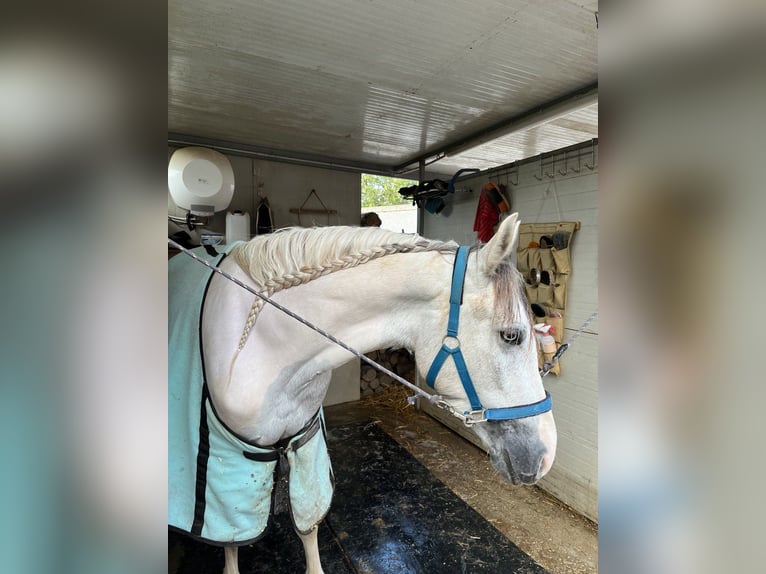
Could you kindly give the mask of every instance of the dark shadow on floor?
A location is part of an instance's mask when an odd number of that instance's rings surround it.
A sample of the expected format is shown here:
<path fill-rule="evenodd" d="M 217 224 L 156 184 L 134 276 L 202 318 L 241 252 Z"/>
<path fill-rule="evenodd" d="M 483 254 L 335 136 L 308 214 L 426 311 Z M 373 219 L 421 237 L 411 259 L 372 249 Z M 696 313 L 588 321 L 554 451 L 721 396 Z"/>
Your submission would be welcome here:
<path fill-rule="evenodd" d="M 401 446 L 373 423 L 353 423 L 329 429 L 328 444 L 336 478 L 336 489 L 330 513 L 319 529 L 320 553 L 326 574 L 358 573 L 363 574 L 543 574 L 547 572 L 436 478 Z M 301 543 L 292 529 L 289 517 L 282 515 L 272 519 L 265 538 L 255 544 L 240 548 L 240 569 L 242 574 L 269 572 L 274 574 L 303 572 L 305 567 Z M 169 573 L 176 574 L 217 573 L 223 569 L 223 551 L 172 532 L 169 536 Z"/>

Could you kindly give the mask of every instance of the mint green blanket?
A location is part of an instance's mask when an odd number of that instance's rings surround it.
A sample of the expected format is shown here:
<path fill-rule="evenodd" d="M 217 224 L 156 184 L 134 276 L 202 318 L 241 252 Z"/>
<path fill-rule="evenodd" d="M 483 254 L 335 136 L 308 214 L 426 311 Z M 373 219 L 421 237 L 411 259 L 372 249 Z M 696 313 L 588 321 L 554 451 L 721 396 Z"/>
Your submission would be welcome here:
<path fill-rule="evenodd" d="M 206 267 L 181 252 L 169 261 L 169 291 L 168 456 L 168 525 L 209 543 L 241 545 L 251 543 L 263 534 L 272 510 L 273 493 L 280 475 L 286 480 L 288 506 L 296 529 L 304 534 L 323 519 L 330 507 L 334 486 L 332 471 L 326 445 L 321 410 L 305 429 L 280 448 L 263 448 L 237 438 L 218 418 L 209 399 L 205 382 L 201 349 L 200 324 L 204 296 L 212 274 Z M 212 257 L 201 247 L 194 254 L 217 264 L 224 256 Z"/>

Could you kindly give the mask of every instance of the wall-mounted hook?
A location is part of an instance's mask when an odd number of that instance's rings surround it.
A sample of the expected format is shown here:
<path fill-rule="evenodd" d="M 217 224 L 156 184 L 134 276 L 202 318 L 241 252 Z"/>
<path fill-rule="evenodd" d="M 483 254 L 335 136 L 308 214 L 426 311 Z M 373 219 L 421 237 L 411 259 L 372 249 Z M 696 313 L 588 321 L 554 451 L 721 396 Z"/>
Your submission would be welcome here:
<path fill-rule="evenodd" d="M 563 171 L 560 168 L 558 171 L 559 174 L 563 176 L 567 175 L 568 165 L 568 154 L 569 153 L 565 152 L 565 165 Z"/>
<path fill-rule="evenodd" d="M 542 154 L 540 154 L 540 175 L 538 176 L 537 174 L 533 174 L 536 179 L 540 181 L 544 180 L 543 179 L 542 159 Z"/>
<path fill-rule="evenodd" d="M 510 179 L 510 176 L 508 179 L 509 183 L 514 186 L 518 186 L 519 180 L 519 173 L 518 168 L 517 166 L 516 175 L 516 180 L 515 182 Z"/>
<path fill-rule="evenodd" d="M 586 161 L 585 166 L 585 167 L 592 171 L 595 169 L 595 139 L 591 139 L 591 164 L 590 166 Z"/>
<path fill-rule="evenodd" d="M 552 155 L 552 163 L 551 165 L 552 169 L 552 173 L 549 174 L 546 170 L 545 175 L 546 176 L 551 179 L 555 178 L 555 155 L 556 154 Z"/>
<path fill-rule="evenodd" d="M 577 156 L 578 168 L 576 169 L 571 167 L 567 170 L 575 174 L 579 174 L 581 170 L 581 155 L 578 150 Z"/>

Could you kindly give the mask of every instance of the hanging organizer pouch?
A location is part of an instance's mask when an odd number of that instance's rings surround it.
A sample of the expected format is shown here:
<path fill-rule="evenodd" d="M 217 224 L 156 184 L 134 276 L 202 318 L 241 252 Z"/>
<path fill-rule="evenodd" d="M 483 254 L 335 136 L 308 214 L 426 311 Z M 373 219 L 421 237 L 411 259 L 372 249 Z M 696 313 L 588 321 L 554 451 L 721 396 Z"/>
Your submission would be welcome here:
<path fill-rule="evenodd" d="M 545 323 L 553 326 L 553 335 L 558 348 L 564 339 L 563 334 L 567 300 L 567 286 L 572 269 L 570 247 L 573 234 L 579 227 L 579 222 L 552 222 L 548 223 L 520 224 L 517 256 L 518 260 L 517 266 L 525 281 L 525 289 L 530 305 L 535 304 L 534 323 Z M 554 353 L 544 353 L 540 350 L 538 354 L 539 366 L 542 367 L 544 361 L 552 359 Z M 550 370 L 556 375 L 560 374 L 560 362 Z"/>

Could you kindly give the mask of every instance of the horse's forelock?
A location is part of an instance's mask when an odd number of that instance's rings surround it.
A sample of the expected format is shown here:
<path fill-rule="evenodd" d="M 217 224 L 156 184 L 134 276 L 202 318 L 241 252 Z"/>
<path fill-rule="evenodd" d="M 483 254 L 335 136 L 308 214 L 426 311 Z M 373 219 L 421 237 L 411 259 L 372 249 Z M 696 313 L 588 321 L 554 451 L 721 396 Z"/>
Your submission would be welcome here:
<path fill-rule="evenodd" d="M 520 322 L 529 322 L 530 318 L 523 280 L 516 267 L 509 263 L 503 263 L 497 267 L 492 277 L 495 292 L 494 323 L 500 327 L 507 327 Z"/>

